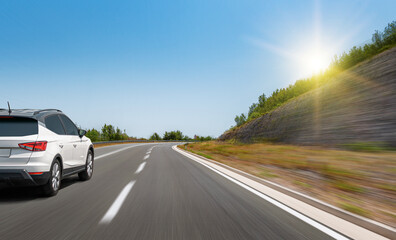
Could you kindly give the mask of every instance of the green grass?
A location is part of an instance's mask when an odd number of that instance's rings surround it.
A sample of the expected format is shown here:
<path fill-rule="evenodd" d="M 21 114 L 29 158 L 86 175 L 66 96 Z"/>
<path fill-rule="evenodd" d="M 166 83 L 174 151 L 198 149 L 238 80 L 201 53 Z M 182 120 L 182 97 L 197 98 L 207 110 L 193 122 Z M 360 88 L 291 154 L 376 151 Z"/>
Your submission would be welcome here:
<path fill-rule="evenodd" d="M 279 177 L 278 175 L 270 172 L 271 171 L 265 170 L 263 169 L 259 174 L 264 177 L 271 178 Z"/>
<path fill-rule="evenodd" d="M 344 191 L 347 192 L 363 193 L 366 190 L 363 187 L 359 186 L 357 186 L 353 184 L 343 181 L 337 180 L 332 182 L 331 185 L 336 188 Z"/>
<path fill-rule="evenodd" d="M 352 170 L 350 170 L 344 167 L 338 167 L 328 164 L 324 164 L 321 170 L 321 172 L 322 174 L 327 177 L 331 179 L 338 178 L 344 178 L 361 179 L 363 174 L 359 172 Z"/>
<path fill-rule="evenodd" d="M 196 154 L 206 158 L 214 160 L 212 159 L 215 159 L 211 156 L 210 155 L 195 151 L 191 150 L 190 151 Z"/>
<path fill-rule="evenodd" d="M 383 213 L 388 216 L 389 216 L 395 220 L 396 222 L 396 215 L 392 213 L 388 212 L 380 211 Z"/>
<path fill-rule="evenodd" d="M 312 188 L 312 185 L 311 185 L 307 183 L 295 180 L 294 183 L 295 184 L 301 186 L 305 188 Z"/>
<path fill-rule="evenodd" d="M 390 168 L 389 167 L 388 172 L 396 174 L 396 168 Z"/>
<path fill-rule="evenodd" d="M 386 184 L 378 184 L 377 187 L 384 190 L 396 192 L 396 185 Z"/>
<path fill-rule="evenodd" d="M 340 207 L 345 210 L 362 216 L 368 217 L 369 215 L 369 214 L 366 210 L 362 208 L 349 203 L 340 203 Z"/>
<path fill-rule="evenodd" d="M 380 142 L 357 142 L 355 143 L 343 144 L 339 146 L 345 149 L 354 151 L 371 152 L 393 151 L 395 151 L 396 149 L 392 148 L 388 146 L 384 143 Z"/>

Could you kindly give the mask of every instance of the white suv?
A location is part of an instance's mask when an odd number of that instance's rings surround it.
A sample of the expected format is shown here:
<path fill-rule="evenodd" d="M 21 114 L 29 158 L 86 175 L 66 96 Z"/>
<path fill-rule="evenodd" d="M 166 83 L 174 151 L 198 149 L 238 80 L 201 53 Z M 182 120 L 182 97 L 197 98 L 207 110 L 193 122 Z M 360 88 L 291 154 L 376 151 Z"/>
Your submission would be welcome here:
<path fill-rule="evenodd" d="M 42 186 L 45 195 L 50 196 L 56 195 L 60 187 L 61 179 L 67 176 L 78 173 L 79 178 L 84 181 L 90 179 L 93 173 L 94 153 L 94 149 L 90 139 L 84 136 L 86 132 L 83 130 L 79 130 L 71 120 L 59 110 L 51 109 L 38 110 L 26 109 L 11 109 L 13 110 L 0 109 L 0 183 L 5 183 L 12 186 Z"/>

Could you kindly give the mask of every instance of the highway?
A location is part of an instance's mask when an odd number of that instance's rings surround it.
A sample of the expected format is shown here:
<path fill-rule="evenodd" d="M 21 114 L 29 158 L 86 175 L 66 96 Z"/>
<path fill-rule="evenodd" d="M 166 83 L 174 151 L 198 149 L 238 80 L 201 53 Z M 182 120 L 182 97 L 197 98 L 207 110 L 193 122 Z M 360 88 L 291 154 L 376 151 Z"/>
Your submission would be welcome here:
<path fill-rule="evenodd" d="M 211 170 L 172 149 L 173 143 L 163 143 L 147 144 L 127 144 L 104 147 L 95 150 L 95 162 L 93 179 L 83 183 L 75 176 L 62 180 L 62 188 L 56 197 L 48 198 L 40 197 L 38 190 L 26 188 L 20 189 L 0 187 L 0 239 L 228 239 L 332 239 L 329 235 L 305 222 Z"/>

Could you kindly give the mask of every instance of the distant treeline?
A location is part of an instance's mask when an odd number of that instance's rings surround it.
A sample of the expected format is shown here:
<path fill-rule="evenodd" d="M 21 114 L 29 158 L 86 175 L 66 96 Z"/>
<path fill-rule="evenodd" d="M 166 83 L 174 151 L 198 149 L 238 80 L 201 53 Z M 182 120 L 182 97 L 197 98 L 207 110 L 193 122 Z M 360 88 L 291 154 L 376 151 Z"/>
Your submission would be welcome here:
<path fill-rule="evenodd" d="M 118 127 L 113 127 L 115 126 L 105 124 L 102 128 L 100 132 L 94 128 L 87 131 L 86 136 L 91 139 L 92 142 L 105 141 L 125 140 L 129 140 L 129 136 L 126 133 L 121 131 Z"/>
<path fill-rule="evenodd" d="M 177 140 L 187 141 L 191 140 L 202 141 L 207 141 L 214 140 L 214 138 L 209 136 L 204 137 L 202 136 L 195 135 L 194 138 L 190 138 L 189 136 L 183 134 L 181 131 L 177 130 L 176 131 L 172 131 L 168 132 L 166 131 L 162 137 L 157 133 L 152 134 L 149 139 L 150 140 L 174 140 L 179 141 Z"/>
<path fill-rule="evenodd" d="M 290 85 L 286 88 L 278 89 L 272 93 L 271 97 L 268 97 L 263 94 L 258 98 L 258 102 L 251 105 L 247 115 L 243 114 L 235 117 L 236 126 L 240 126 L 246 122 L 261 116 L 273 110 L 289 100 L 323 85 L 327 82 L 334 76 L 339 73 L 390 48 L 396 46 L 396 21 L 394 21 L 385 28 L 383 32 L 376 31 L 372 36 L 372 42 L 359 47 L 354 46 L 348 53 L 345 52 L 339 56 L 335 56 L 327 70 L 319 74 L 317 74 L 309 78 L 296 81 L 293 85 Z"/>
<path fill-rule="evenodd" d="M 91 139 L 92 142 L 106 141 L 127 140 L 148 140 L 144 138 L 129 137 L 126 133 L 124 129 L 123 133 L 119 128 L 114 126 L 110 124 L 104 124 L 100 132 L 94 128 L 87 130 L 86 136 Z M 173 131 L 165 132 L 162 137 L 157 133 L 152 134 L 149 140 L 165 140 L 188 141 L 192 140 L 201 141 L 208 141 L 216 139 L 207 135 L 206 137 L 195 135 L 193 139 L 183 134 L 181 131 L 177 130 L 178 131 Z"/>

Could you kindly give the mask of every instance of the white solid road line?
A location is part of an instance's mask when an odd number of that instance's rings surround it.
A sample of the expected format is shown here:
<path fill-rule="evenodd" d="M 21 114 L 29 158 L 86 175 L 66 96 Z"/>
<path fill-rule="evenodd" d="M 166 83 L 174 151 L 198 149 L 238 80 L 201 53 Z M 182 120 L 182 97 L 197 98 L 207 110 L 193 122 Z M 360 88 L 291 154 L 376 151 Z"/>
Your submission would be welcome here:
<path fill-rule="evenodd" d="M 131 190 L 135 183 L 135 181 L 132 181 L 126 185 L 118 196 L 114 202 L 103 217 L 99 223 L 102 224 L 106 224 L 110 223 L 117 214 L 126 198 Z"/>
<path fill-rule="evenodd" d="M 148 159 L 150 156 L 148 153 L 144 158 L 144 160 Z"/>
<path fill-rule="evenodd" d="M 135 174 L 139 174 L 144 168 L 146 164 L 146 162 L 142 162 L 144 163 L 141 163 L 135 173 Z"/>
<path fill-rule="evenodd" d="M 344 236 L 322 224 L 304 215 L 285 205 L 273 199 L 251 187 L 227 175 L 208 165 L 203 162 L 198 158 L 183 151 L 177 149 L 177 145 L 171 147 L 176 151 L 189 158 L 197 162 L 213 171 L 227 179 L 240 186 L 269 202 L 296 217 L 314 227 L 334 238 L 337 239 L 347 240 L 348 238 Z"/>

